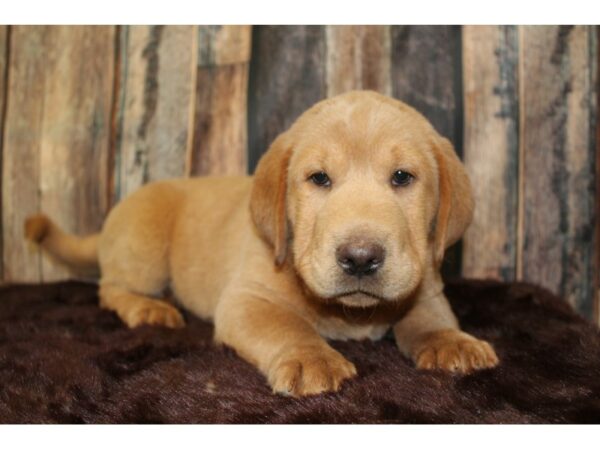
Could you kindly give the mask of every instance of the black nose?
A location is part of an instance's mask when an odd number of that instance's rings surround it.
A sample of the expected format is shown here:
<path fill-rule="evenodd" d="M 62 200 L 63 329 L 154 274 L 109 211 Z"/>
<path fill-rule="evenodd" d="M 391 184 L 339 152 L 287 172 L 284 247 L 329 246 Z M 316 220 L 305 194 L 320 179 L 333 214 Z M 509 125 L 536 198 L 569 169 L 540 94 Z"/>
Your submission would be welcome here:
<path fill-rule="evenodd" d="M 359 277 L 374 274 L 383 264 L 385 257 L 385 251 L 382 246 L 373 242 L 364 240 L 358 240 L 339 246 L 336 251 L 336 256 L 338 264 L 347 274 Z"/>

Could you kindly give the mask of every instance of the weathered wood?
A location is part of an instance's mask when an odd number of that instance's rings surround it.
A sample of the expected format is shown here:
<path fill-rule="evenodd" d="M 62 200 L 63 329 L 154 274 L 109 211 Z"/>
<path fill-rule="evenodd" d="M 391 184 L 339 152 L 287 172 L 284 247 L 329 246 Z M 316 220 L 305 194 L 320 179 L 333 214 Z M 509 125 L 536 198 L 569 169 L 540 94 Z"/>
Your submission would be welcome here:
<path fill-rule="evenodd" d="M 4 149 L 3 206 L 5 278 L 14 281 L 49 280 L 68 276 L 67 272 L 27 248 L 23 239 L 23 220 L 27 215 L 40 211 L 47 213 L 68 230 L 79 233 L 90 233 L 99 229 L 107 209 L 108 149 L 114 54 L 114 27 L 31 27 L 19 26 L 12 29 L 10 56 L 9 91 Z"/>
<path fill-rule="evenodd" d="M 474 189 L 476 204 L 474 219 L 463 240 L 462 275 L 472 277 L 492 278 L 506 280 L 515 280 L 516 266 L 518 195 L 518 163 L 519 153 L 518 131 L 519 121 L 518 112 L 518 31 L 516 26 L 464 26 L 462 39 L 463 51 L 464 115 L 465 130 L 464 139 L 464 161 Z"/>
<path fill-rule="evenodd" d="M 2 167 L 2 154 L 4 130 L 4 119 L 6 104 L 6 96 L 7 82 L 6 78 L 8 65 L 9 26 L 0 26 L 0 167 Z M 3 259 L 1 256 L 3 253 L 3 242 L 1 228 L 0 231 L 0 283 L 3 278 Z M 0 196 L 0 215 L 2 210 L 2 196 Z M 0 169 L 0 187 L 2 184 L 2 174 Z"/>
<path fill-rule="evenodd" d="M 116 143 L 116 152 L 119 163 L 119 183 L 115 190 L 117 197 L 121 198 L 136 190 L 144 183 L 161 179 L 184 176 L 186 169 L 186 160 L 191 149 L 191 135 L 190 128 L 193 117 L 194 85 L 196 66 L 196 26 L 128 26 L 121 29 L 121 65 L 119 103 L 117 120 L 120 136 Z"/>
<path fill-rule="evenodd" d="M 430 120 L 438 132 L 451 140 L 460 154 L 462 150 L 462 119 L 461 115 L 462 101 L 461 83 L 460 79 L 462 70 L 460 57 L 461 45 L 460 26 L 392 26 L 392 81 L 393 95 L 414 107 Z"/>
<path fill-rule="evenodd" d="M 593 111 L 595 115 L 596 138 L 595 147 L 596 145 L 595 194 L 595 236 L 593 244 L 595 251 L 595 265 L 593 269 L 595 276 L 595 290 L 594 311 L 595 323 L 600 326 L 600 115 L 599 111 L 600 107 L 600 26 L 596 26 L 596 78 L 595 82 L 596 98 L 595 108 Z"/>
<path fill-rule="evenodd" d="M 539 283 L 561 294 L 584 315 L 591 317 L 593 302 L 593 268 L 594 193 L 595 177 L 594 170 L 595 152 L 593 124 L 596 96 L 594 91 L 596 80 L 596 37 L 593 27 L 581 26 L 528 26 L 520 28 L 520 82 L 521 154 L 522 214 L 520 228 L 521 264 L 518 271 L 523 279 Z"/>
<path fill-rule="evenodd" d="M 386 95 L 391 95 L 391 41 L 390 26 L 344 26 L 334 25 L 326 27 L 327 54 L 326 58 L 327 96 L 331 97 L 353 89 L 368 89 L 377 91 Z"/>
<path fill-rule="evenodd" d="M 411 105 L 429 119 L 439 133 L 447 138 L 453 143 L 458 155 L 462 156 L 462 123 L 461 48 L 461 30 L 459 26 L 392 26 L 392 90 L 393 96 Z M 446 251 L 442 273 L 447 276 L 459 276 L 461 268 L 461 241 Z"/>
<path fill-rule="evenodd" d="M 247 109 L 248 75 L 251 44 L 251 26 L 200 26 L 198 32 L 198 64 L 195 88 L 196 93 L 195 104 L 193 145 L 189 165 L 192 174 L 212 174 L 229 175 L 246 173 L 247 161 Z"/>
<path fill-rule="evenodd" d="M 249 115 L 248 119 L 249 129 L 249 170 L 253 171 L 260 157 L 279 133 L 287 129 L 299 115 L 309 107 L 326 96 L 325 58 L 326 54 L 325 35 L 325 26 L 255 26 L 253 33 L 252 55 L 249 85 Z"/>
<path fill-rule="evenodd" d="M 251 52 L 251 26 L 223 26 L 215 25 L 213 26 L 200 26 L 198 29 L 198 63 L 199 67 L 205 67 L 222 66 L 231 64 L 246 63 L 250 60 Z"/>
<path fill-rule="evenodd" d="M 9 56 L 9 65 L 8 94 L 5 122 L 3 150 L 2 200 L 4 280 L 9 281 L 39 281 L 41 277 L 41 262 L 39 252 L 26 245 L 23 236 L 23 222 L 28 215 L 38 212 L 40 207 L 39 191 L 40 155 L 44 102 L 45 63 L 43 51 L 48 29 L 43 27 L 12 27 L 11 31 L 12 39 Z"/>

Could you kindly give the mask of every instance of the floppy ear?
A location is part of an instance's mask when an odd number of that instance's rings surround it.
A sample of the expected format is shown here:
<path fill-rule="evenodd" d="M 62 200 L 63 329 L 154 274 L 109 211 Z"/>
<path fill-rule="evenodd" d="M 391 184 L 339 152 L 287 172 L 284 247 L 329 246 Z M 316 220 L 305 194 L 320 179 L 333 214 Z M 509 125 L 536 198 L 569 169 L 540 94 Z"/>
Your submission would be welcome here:
<path fill-rule="evenodd" d="M 434 142 L 435 157 L 438 167 L 439 191 L 439 202 L 436 223 L 434 247 L 434 261 L 439 266 L 442 262 L 445 250 L 459 240 L 471 222 L 473 214 L 474 202 L 471 185 L 464 167 L 455 152 L 451 144 L 447 139 L 440 137 Z"/>
<path fill-rule="evenodd" d="M 263 239 L 273 246 L 275 255 L 275 265 L 280 266 L 285 262 L 287 251 L 287 225 L 286 202 L 288 166 L 292 151 L 285 133 L 278 136 L 260 160 L 256 169 L 250 201 L 250 208 L 253 221 Z"/>

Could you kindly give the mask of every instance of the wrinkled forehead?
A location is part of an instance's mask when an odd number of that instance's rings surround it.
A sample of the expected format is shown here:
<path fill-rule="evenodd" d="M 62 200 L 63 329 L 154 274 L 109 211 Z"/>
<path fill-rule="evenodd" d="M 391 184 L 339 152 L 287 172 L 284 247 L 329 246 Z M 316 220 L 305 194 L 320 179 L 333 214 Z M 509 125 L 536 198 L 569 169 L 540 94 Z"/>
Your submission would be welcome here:
<path fill-rule="evenodd" d="M 359 102 L 345 101 L 337 101 L 321 105 L 314 111 L 310 110 L 298 120 L 294 127 L 294 156 L 291 164 L 301 164 L 310 161 L 333 164 L 356 163 L 362 166 L 388 162 L 391 155 L 394 162 L 405 163 L 409 166 L 430 165 L 434 164 L 431 149 L 435 131 L 425 118 L 410 108 L 401 109 L 382 101 L 368 100 Z"/>

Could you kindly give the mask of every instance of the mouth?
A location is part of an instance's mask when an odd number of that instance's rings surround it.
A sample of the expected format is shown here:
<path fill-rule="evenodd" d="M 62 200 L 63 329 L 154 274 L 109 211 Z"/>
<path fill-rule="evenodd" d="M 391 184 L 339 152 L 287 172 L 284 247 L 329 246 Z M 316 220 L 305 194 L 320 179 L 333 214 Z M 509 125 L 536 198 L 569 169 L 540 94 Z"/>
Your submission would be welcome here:
<path fill-rule="evenodd" d="M 360 307 L 364 308 L 374 306 L 379 303 L 387 301 L 388 300 L 373 293 L 358 289 L 360 290 L 347 291 L 337 295 L 336 300 L 340 303 L 346 306 L 355 307 Z"/>

